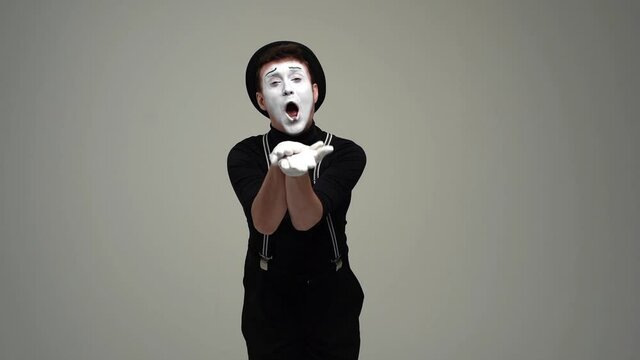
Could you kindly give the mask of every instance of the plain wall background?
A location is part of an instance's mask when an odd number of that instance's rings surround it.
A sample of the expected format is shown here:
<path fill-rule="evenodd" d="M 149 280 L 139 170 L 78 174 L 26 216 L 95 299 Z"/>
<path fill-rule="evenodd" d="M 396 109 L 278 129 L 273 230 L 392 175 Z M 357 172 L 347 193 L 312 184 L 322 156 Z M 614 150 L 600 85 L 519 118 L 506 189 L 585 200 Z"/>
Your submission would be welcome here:
<path fill-rule="evenodd" d="M 368 166 L 354 193 L 347 229 L 353 266 L 367 294 L 362 315 L 362 359 L 635 359 L 640 353 L 640 129 L 639 120 L 640 8 L 637 1 L 258 1 L 2 1 L 0 8 L 0 359 L 245 359 L 246 353 L 240 330 L 242 265 L 248 236 L 244 217 L 226 176 L 226 154 L 238 140 L 267 131 L 268 121 L 255 111 L 244 92 L 244 70 L 251 53 L 270 40 L 299 40 L 315 50 L 327 73 L 327 99 L 315 119 L 321 127 L 360 143 L 368 153 Z"/>

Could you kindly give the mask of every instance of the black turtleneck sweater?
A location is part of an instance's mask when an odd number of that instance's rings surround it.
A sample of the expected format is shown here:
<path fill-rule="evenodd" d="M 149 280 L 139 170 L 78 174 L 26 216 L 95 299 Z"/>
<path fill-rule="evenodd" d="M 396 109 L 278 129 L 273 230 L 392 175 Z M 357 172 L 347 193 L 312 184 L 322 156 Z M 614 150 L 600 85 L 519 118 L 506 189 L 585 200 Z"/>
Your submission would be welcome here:
<path fill-rule="evenodd" d="M 293 227 L 288 212 L 284 217 L 278 228 L 269 238 L 269 255 L 273 257 L 269 264 L 269 269 L 294 275 L 312 274 L 334 268 L 331 262 L 335 257 L 328 224 L 326 219 L 327 215 L 331 215 L 339 249 L 342 259 L 346 259 L 348 251 L 345 231 L 347 211 L 351 201 L 351 192 L 363 172 L 366 162 L 366 157 L 362 148 L 351 140 L 341 138 L 334 135 L 331 142 L 334 151 L 322 160 L 319 177 L 313 187 L 315 193 L 322 203 L 324 215 L 320 222 L 307 231 L 298 231 Z M 255 229 L 251 216 L 251 206 L 260 188 L 268 170 L 263 148 L 262 135 L 250 137 L 236 144 L 228 154 L 227 165 L 231 183 L 244 211 L 249 229 L 248 256 L 258 258 L 263 242 L 263 235 Z M 281 132 L 272 127 L 268 133 L 268 141 L 271 151 L 281 142 L 286 140 L 299 142 L 308 145 L 325 140 L 327 134 L 314 124 L 309 129 L 295 136 Z"/>

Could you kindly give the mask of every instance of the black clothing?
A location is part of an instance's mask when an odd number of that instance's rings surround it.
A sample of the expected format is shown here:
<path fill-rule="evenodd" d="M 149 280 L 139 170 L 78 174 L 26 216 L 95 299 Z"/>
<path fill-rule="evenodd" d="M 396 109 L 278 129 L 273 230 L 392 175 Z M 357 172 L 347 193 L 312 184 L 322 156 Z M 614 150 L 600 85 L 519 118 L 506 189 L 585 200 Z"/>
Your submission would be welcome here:
<path fill-rule="evenodd" d="M 360 344 L 359 317 L 364 297 L 363 291 L 358 281 L 347 264 L 338 271 L 333 270 L 315 278 L 307 280 L 301 278 L 286 276 L 270 271 L 262 271 L 258 265 L 258 256 L 248 255 L 245 262 L 245 275 L 243 281 L 245 291 L 242 315 L 242 332 L 246 341 L 249 360 L 332 360 L 336 359 L 353 360 L 358 359 Z"/>
<path fill-rule="evenodd" d="M 231 183 L 244 211 L 249 231 L 249 238 L 243 283 L 245 288 L 242 327 L 251 359 L 305 359 L 309 358 L 328 359 L 357 359 L 360 341 L 358 320 L 364 294 L 349 265 L 345 229 L 347 212 L 351 198 L 351 192 L 364 170 L 366 159 L 363 149 L 352 141 L 327 134 L 313 123 L 310 129 L 296 136 L 285 134 L 272 127 L 265 139 L 262 135 L 247 138 L 233 147 L 228 156 L 228 170 Z M 268 237 L 258 232 L 252 224 L 251 205 L 260 188 L 268 170 L 266 154 L 284 140 L 296 141 L 308 145 L 321 141 L 329 141 L 335 150 L 323 159 L 318 168 L 310 171 L 311 179 L 319 172 L 313 188 L 323 207 L 323 220 L 307 231 L 299 231 L 294 228 L 287 213 L 276 231 Z M 267 271 L 259 266 L 261 257 L 270 258 Z M 342 267 L 337 267 L 338 260 Z"/>
<path fill-rule="evenodd" d="M 346 257 L 348 250 L 345 231 L 346 215 L 351 199 L 351 192 L 363 172 L 366 161 L 365 154 L 361 147 L 349 140 L 333 136 L 332 145 L 335 150 L 321 161 L 320 175 L 313 188 L 323 207 L 324 217 L 330 215 L 333 222 L 339 253 Z M 295 230 L 287 213 L 279 227 L 271 236 L 269 253 L 275 257 L 268 263 L 271 270 L 300 275 L 311 274 L 329 269 L 332 265 L 330 262 L 334 257 L 329 228 L 324 219 L 311 229 L 303 232 Z M 253 136 L 242 141 L 232 148 L 228 157 L 228 171 L 233 188 L 242 205 L 246 217 L 249 230 L 249 251 L 258 254 L 261 249 L 263 237 L 254 227 L 251 215 L 251 205 L 260 188 L 268 170 L 262 143 L 262 136 Z M 272 128 L 268 134 L 268 142 L 271 150 L 282 141 L 289 140 L 309 145 L 325 139 L 328 134 L 313 124 L 308 130 L 296 136 L 291 136 Z"/>

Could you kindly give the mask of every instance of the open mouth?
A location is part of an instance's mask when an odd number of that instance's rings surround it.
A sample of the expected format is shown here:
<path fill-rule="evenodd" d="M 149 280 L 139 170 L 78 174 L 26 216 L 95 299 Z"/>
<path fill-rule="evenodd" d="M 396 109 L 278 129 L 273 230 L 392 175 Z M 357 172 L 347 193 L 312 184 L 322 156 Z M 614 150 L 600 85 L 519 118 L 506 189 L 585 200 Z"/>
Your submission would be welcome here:
<path fill-rule="evenodd" d="M 286 106 L 285 110 L 288 117 L 292 120 L 297 120 L 299 109 L 297 105 L 293 102 L 290 102 L 286 104 Z"/>

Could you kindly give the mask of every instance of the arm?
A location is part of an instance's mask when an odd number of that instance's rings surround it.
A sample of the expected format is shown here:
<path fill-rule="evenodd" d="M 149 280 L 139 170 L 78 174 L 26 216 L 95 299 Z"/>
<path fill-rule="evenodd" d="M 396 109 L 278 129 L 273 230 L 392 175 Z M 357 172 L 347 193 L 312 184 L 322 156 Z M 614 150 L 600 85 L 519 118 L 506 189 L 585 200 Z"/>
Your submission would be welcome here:
<path fill-rule="evenodd" d="M 322 203 L 324 212 L 323 217 L 350 202 L 351 197 L 351 193 L 363 173 L 366 163 L 366 155 L 363 149 L 352 141 L 342 141 L 338 140 L 335 153 L 332 157 L 332 161 L 323 167 L 322 174 L 313 186 L 314 191 Z"/>
<path fill-rule="evenodd" d="M 285 187 L 285 175 L 279 168 L 278 163 L 282 158 L 296 154 L 308 148 L 308 146 L 297 142 L 289 141 L 283 141 L 274 148 L 269 157 L 271 165 L 251 205 L 251 216 L 254 227 L 261 233 L 269 235 L 275 232 L 280 224 L 287 210 Z"/>
<path fill-rule="evenodd" d="M 285 180 L 286 196 L 286 207 L 288 208 L 292 223 L 295 229 L 301 231 L 306 231 L 313 227 L 321 220 L 323 213 L 323 206 L 313 189 L 309 176 L 305 176 L 293 177 L 287 176 Z"/>
<path fill-rule="evenodd" d="M 269 235 L 276 231 L 282 220 L 287 210 L 287 206 L 285 190 L 285 175 L 282 173 L 277 165 L 270 166 L 266 176 L 251 206 L 251 214 L 254 226 L 260 233 Z"/>

